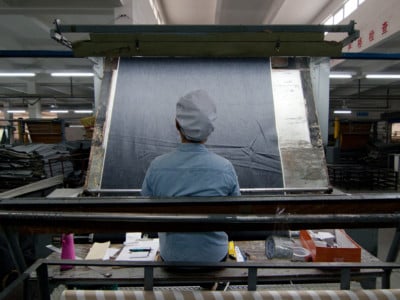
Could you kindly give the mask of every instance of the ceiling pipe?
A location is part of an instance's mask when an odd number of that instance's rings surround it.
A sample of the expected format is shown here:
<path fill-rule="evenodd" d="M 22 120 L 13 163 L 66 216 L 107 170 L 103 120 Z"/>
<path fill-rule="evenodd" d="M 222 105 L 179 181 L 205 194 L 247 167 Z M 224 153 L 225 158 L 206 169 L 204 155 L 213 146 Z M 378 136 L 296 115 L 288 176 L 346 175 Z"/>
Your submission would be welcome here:
<path fill-rule="evenodd" d="M 53 100 L 54 99 L 86 99 L 93 100 L 93 96 L 81 96 L 77 95 L 71 96 L 64 96 L 44 95 L 35 94 L 27 95 L 6 95 L 2 94 L 4 95 L 0 95 L 0 99 L 13 99 L 32 98 L 36 98 L 40 97 L 42 100 L 49 99 Z"/>
<path fill-rule="evenodd" d="M 0 57 L 8 58 L 17 57 L 46 57 L 50 58 L 55 57 L 59 57 L 63 58 L 68 57 L 74 57 L 73 52 L 68 50 L 0 50 Z M 338 57 L 332 57 L 332 59 L 354 59 L 387 60 L 400 60 L 400 53 L 366 53 L 362 52 L 356 53 L 344 52 Z"/>
<path fill-rule="evenodd" d="M 343 100 L 350 101 L 353 103 L 359 103 L 358 100 L 361 101 L 369 101 L 367 100 L 374 101 L 398 101 L 400 100 L 400 96 L 394 96 L 392 95 L 388 97 L 387 95 L 381 95 L 373 97 L 369 96 L 364 96 L 360 98 L 353 96 L 354 97 L 348 96 L 331 96 L 330 99 L 332 101 L 339 101 Z"/>
<path fill-rule="evenodd" d="M 356 53 L 348 52 L 343 52 L 340 57 L 332 57 L 332 59 L 355 59 L 376 60 L 399 60 L 400 58 L 400 53 L 378 53 L 360 52 Z"/>
<path fill-rule="evenodd" d="M 5 58 L 25 57 L 28 58 L 30 57 L 35 58 L 73 58 L 74 56 L 72 51 L 58 50 L 0 50 L 0 57 Z"/>
<path fill-rule="evenodd" d="M 89 14 L 94 15 L 109 15 L 113 8 L 114 7 L 96 7 L 90 6 L 92 7 L 73 7 L 69 8 L 47 7 L 0 7 L 0 15 L 30 15 L 28 16 L 35 15 L 40 15 L 47 14 L 51 15 L 60 14 L 85 15 Z"/>

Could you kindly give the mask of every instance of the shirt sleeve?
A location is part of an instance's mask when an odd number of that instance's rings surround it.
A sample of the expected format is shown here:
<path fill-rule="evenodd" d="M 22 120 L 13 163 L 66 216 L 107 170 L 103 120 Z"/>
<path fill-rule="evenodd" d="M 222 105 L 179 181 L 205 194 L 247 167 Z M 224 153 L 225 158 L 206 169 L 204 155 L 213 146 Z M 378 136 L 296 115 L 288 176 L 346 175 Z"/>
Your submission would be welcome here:
<path fill-rule="evenodd" d="M 150 166 L 146 173 L 144 180 L 142 184 L 141 193 L 142 196 L 151 196 L 153 195 L 153 191 L 152 191 L 150 182 L 151 172 L 151 166 Z"/>
<path fill-rule="evenodd" d="M 232 177 L 232 181 L 233 187 L 231 193 L 227 196 L 239 196 L 241 195 L 240 190 L 239 182 L 238 181 L 238 177 L 232 164 L 231 166 Z"/>

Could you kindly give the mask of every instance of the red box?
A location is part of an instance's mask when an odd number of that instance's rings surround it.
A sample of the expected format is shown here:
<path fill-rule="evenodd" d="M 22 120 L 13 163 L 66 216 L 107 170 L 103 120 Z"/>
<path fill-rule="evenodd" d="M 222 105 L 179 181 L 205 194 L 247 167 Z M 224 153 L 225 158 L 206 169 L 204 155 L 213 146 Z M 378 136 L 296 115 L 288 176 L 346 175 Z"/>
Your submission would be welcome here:
<path fill-rule="evenodd" d="M 317 246 L 311 236 L 307 230 L 300 230 L 300 240 L 303 246 L 308 249 L 311 253 L 312 259 L 315 262 L 361 262 L 361 247 L 348 236 L 344 230 L 340 229 L 335 229 L 336 240 L 339 245 L 338 247 L 329 247 Z M 318 231 L 324 231 L 323 229 Z M 333 231 L 331 230 L 325 230 L 328 231 Z"/>

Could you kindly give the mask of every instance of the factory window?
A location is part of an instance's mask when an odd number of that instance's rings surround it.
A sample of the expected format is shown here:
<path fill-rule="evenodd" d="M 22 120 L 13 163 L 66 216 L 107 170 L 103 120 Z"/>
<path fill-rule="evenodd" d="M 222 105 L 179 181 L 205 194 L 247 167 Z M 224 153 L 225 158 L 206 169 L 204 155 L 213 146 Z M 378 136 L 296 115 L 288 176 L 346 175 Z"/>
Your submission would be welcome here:
<path fill-rule="evenodd" d="M 358 6 L 362 4 L 366 0 L 349 0 L 345 1 L 343 6 L 333 14 L 327 17 L 324 22 L 321 22 L 325 25 L 334 25 L 338 24 L 343 21 L 343 19 L 347 17 L 355 11 L 358 7 Z"/>
<path fill-rule="evenodd" d="M 392 123 L 391 130 L 391 142 L 396 143 L 400 143 L 400 123 Z"/>
<path fill-rule="evenodd" d="M 334 20 L 334 24 L 339 24 L 343 19 L 343 8 L 340 9 L 335 13 L 333 18 Z"/>
<path fill-rule="evenodd" d="M 348 16 L 357 9 L 357 0 L 349 0 L 345 3 L 344 8 L 344 18 L 346 18 Z"/>
<path fill-rule="evenodd" d="M 330 16 L 324 23 L 324 25 L 333 25 L 333 16 Z"/>

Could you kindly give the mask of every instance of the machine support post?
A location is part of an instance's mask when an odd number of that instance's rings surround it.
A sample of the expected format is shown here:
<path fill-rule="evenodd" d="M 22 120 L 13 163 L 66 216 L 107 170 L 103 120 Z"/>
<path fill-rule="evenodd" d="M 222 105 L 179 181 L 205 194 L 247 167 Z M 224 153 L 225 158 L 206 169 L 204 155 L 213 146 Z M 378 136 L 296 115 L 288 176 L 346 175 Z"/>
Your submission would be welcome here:
<path fill-rule="evenodd" d="M 144 266 L 144 290 L 149 291 L 153 290 L 154 282 L 154 277 L 153 279 L 154 273 L 154 268 L 150 266 L 146 266 L 145 268 Z"/>
<path fill-rule="evenodd" d="M 40 294 L 40 299 L 43 300 L 50 300 L 50 292 L 48 280 L 48 273 L 47 264 L 41 264 L 37 269 L 37 274 L 39 286 Z"/>
<path fill-rule="evenodd" d="M 3 231 L 9 248 L 11 251 L 10 253 L 13 258 L 15 263 L 16 263 L 18 271 L 22 274 L 27 268 L 25 261 L 19 241 L 19 235 L 17 231 L 14 231 L 7 227 L 9 226 L 2 226 L 1 228 L 0 226 L 0 231 Z"/>
<path fill-rule="evenodd" d="M 390 278 L 392 271 L 391 269 L 386 269 L 385 268 L 384 273 L 382 277 L 382 281 L 381 288 L 384 289 L 390 289 L 391 281 L 390 283 Z"/>
<path fill-rule="evenodd" d="M 349 290 L 350 288 L 350 269 L 348 268 L 343 268 L 341 271 L 340 288 L 342 290 Z"/>
<path fill-rule="evenodd" d="M 398 254 L 400 241 L 400 229 L 399 225 L 396 229 L 395 235 L 394 236 L 389 250 L 387 255 L 386 262 L 394 262 L 396 259 Z"/>
<path fill-rule="evenodd" d="M 251 268 L 248 268 L 248 291 L 254 291 L 256 290 L 257 282 L 257 268 L 253 267 L 249 267 Z"/>

